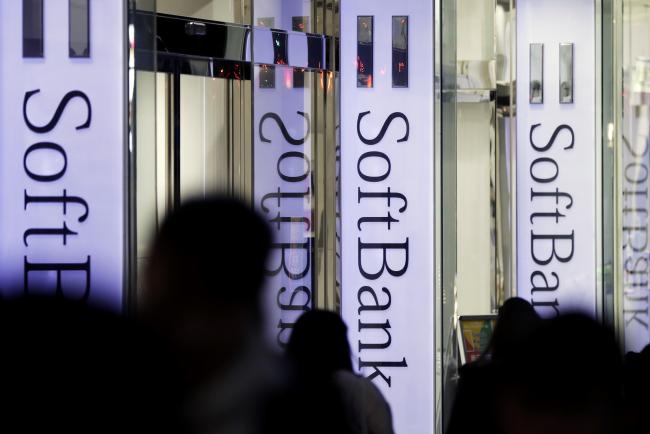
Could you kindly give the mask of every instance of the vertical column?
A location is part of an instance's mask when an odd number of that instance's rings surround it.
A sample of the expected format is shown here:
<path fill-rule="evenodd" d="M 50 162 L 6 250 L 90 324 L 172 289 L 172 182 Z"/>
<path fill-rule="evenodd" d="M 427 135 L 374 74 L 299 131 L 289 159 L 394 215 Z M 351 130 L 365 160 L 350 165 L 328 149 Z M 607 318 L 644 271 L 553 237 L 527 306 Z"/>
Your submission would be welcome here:
<path fill-rule="evenodd" d="M 597 314 L 597 299 L 596 196 L 597 192 L 596 167 L 596 75 L 595 2 L 591 0 L 577 0 L 570 2 L 559 0 L 517 0 L 517 95 L 523 96 L 517 100 L 517 236 L 518 295 L 532 303 L 542 316 L 554 316 L 565 312 L 579 310 L 593 316 Z M 573 67 L 580 80 L 573 84 Z"/>
<path fill-rule="evenodd" d="M 395 431 L 422 434 L 434 433 L 434 335 L 434 50 L 434 1 L 403 2 L 388 0 L 362 0 L 341 2 L 341 143 L 342 315 L 348 326 L 354 365 L 380 388 L 392 407 Z"/>

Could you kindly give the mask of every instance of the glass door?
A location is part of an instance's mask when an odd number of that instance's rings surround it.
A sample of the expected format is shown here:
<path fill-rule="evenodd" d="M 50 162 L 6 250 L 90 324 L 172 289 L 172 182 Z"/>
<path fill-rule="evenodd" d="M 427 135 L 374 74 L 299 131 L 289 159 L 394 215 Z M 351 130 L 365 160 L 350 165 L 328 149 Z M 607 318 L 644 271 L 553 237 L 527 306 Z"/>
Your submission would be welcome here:
<path fill-rule="evenodd" d="M 150 51 L 146 47 L 136 52 L 136 101 L 137 137 L 134 153 L 135 204 L 136 264 L 134 264 L 138 279 L 144 274 L 140 271 L 146 266 L 153 235 L 169 210 L 185 201 L 217 193 L 247 197 L 250 175 L 250 83 L 245 61 L 249 31 L 245 26 L 221 23 L 181 16 L 141 11 L 136 12 L 135 20 L 136 39 L 147 40 L 147 34 L 155 32 L 156 48 Z"/>

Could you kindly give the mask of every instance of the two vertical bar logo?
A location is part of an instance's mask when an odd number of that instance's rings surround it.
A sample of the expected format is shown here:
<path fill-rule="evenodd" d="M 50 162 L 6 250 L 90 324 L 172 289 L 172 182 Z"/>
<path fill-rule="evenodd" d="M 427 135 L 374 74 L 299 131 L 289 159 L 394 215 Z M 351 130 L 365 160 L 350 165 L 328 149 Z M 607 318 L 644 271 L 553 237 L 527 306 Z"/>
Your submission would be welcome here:
<path fill-rule="evenodd" d="M 529 47 L 530 52 L 529 65 L 529 102 L 532 104 L 544 104 L 544 44 L 540 43 L 531 43 Z M 560 104 L 570 104 L 574 102 L 574 80 L 573 76 L 574 64 L 574 44 L 570 43 L 561 43 L 559 46 L 559 100 Z"/>
<path fill-rule="evenodd" d="M 44 15 L 44 0 L 23 0 L 23 58 L 45 58 Z M 89 4 L 90 0 L 68 0 L 69 16 L 69 58 L 90 58 L 90 25 Z"/>
<path fill-rule="evenodd" d="M 375 76 L 374 65 L 374 16 L 357 16 L 357 88 L 370 88 L 374 87 Z M 391 61 L 392 83 L 392 88 L 409 88 L 408 50 L 408 30 L 409 16 L 392 16 L 392 57 Z M 386 73 L 383 68 L 379 70 L 382 75 Z"/>

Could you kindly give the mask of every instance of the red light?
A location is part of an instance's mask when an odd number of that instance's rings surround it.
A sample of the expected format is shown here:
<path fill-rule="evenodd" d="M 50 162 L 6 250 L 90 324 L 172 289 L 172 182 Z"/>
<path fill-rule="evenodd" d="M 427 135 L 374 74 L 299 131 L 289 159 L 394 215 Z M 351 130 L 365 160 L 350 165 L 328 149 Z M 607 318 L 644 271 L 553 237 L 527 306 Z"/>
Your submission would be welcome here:
<path fill-rule="evenodd" d="M 360 57 L 357 57 L 357 68 L 358 72 L 362 73 L 365 72 L 365 66 L 363 62 L 362 62 Z"/>

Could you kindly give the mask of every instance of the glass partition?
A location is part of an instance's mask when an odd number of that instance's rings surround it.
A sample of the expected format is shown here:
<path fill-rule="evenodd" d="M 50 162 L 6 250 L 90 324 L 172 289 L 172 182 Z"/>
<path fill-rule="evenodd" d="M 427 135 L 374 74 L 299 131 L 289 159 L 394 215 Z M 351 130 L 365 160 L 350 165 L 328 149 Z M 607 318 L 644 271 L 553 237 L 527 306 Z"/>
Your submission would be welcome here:
<path fill-rule="evenodd" d="M 649 272 L 650 244 L 648 236 L 648 217 L 650 202 L 648 194 L 650 155 L 650 45 L 647 41 L 650 36 L 650 14 L 646 2 L 635 0 L 624 0 L 614 12 L 619 18 L 620 26 L 616 28 L 618 38 L 614 50 L 614 75 L 621 87 L 613 90 L 618 95 L 614 122 L 617 127 L 616 145 L 618 161 L 617 167 L 618 197 L 617 215 L 618 221 L 616 236 L 618 240 L 617 291 L 619 335 L 626 351 L 641 351 L 650 341 Z"/>
<path fill-rule="evenodd" d="M 130 233 L 133 256 L 130 275 L 134 299 L 146 265 L 153 236 L 167 213 L 189 199 L 216 193 L 235 195 L 251 203 L 268 221 L 275 235 L 274 249 L 269 263 L 266 304 L 269 308 L 271 336 L 280 346 L 284 344 L 298 315 L 315 306 L 337 310 L 336 223 L 338 76 L 336 63 L 338 22 L 338 1 L 225 1 L 190 0 L 182 1 L 133 2 L 130 16 L 133 39 L 133 123 Z"/>

